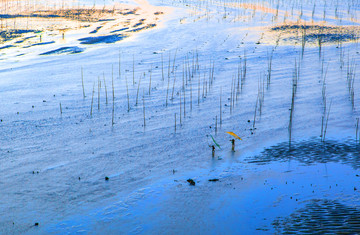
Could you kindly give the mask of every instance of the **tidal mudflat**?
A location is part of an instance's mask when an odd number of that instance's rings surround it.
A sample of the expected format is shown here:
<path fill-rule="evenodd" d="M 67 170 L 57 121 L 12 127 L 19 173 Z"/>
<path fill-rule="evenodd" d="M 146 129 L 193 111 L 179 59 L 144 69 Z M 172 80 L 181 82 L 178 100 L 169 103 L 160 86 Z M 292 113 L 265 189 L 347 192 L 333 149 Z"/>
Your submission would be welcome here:
<path fill-rule="evenodd" d="M 0 234 L 62 234 L 66 233 L 127 234 L 294 234 L 359 233 L 360 187 L 359 78 L 359 1 L 312 0 L 308 1 L 184 1 L 173 0 L 125 1 L 20 1 L 9 0 L 0 2 L 0 120 Z"/>

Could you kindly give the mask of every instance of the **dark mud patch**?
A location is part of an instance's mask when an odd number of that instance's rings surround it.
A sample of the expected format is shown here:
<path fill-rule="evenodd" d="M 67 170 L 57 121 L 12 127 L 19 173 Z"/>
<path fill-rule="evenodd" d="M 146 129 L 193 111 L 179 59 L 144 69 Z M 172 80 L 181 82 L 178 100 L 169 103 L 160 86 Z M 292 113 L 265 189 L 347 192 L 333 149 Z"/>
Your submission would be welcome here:
<path fill-rule="evenodd" d="M 35 30 L 30 30 L 12 29 L 8 29 L 10 30 L 6 30 L 0 31 L 0 42 L 5 42 L 16 38 L 21 37 L 25 34 L 30 33 L 38 33 L 41 31 Z"/>
<path fill-rule="evenodd" d="M 136 8 L 130 9 L 131 8 L 121 9 L 114 9 L 116 8 L 109 9 L 105 9 L 105 5 L 104 8 L 75 8 L 67 9 L 45 10 L 39 10 L 13 13 L 5 14 L 0 14 L 0 19 L 5 20 L 9 20 L 20 18 L 24 19 L 28 18 L 32 18 L 32 21 L 36 21 L 40 19 L 49 19 L 49 20 L 58 18 L 89 23 L 100 22 L 105 22 L 116 21 L 117 16 L 138 15 L 137 12 L 140 8 Z M 154 15 L 161 15 L 165 13 L 159 11 L 154 13 Z M 138 25 L 144 23 L 145 19 L 140 19 Z"/>
<path fill-rule="evenodd" d="M 307 43 L 316 44 L 314 43 L 319 43 L 319 40 L 322 43 L 332 43 L 347 42 L 354 41 L 360 38 L 355 34 L 350 34 L 330 33 L 313 33 L 311 34 L 304 35 L 304 37 L 300 36 L 294 37 L 290 37 L 283 40 L 286 41 L 293 41 L 299 43 L 304 39 Z"/>
<path fill-rule="evenodd" d="M 131 15 L 136 14 L 137 10 L 138 9 L 134 9 L 132 10 L 126 9 L 126 11 L 121 14 L 126 15 Z"/>
<path fill-rule="evenodd" d="M 102 22 L 106 22 L 115 21 L 115 19 L 100 19 L 97 21 Z"/>
<path fill-rule="evenodd" d="M 117 42 L 126 38 L 127 36 L 120 34 L 118 35 L 110 35 L 94 37 L 89 37 L 78 39 L 80 42 L 80 44 L 94 44 L 107 43 L 105 44 L 113 43 Z"/>
<path fill-rule="evenodd" d="M 118 29 L 110 32 L 110 33 L 114 33 L 124 31 L 130 28 L 128 27 L 123 27 L 125 28 Z"/>
<path fill-rule="evenodd" d="M 47 10 L 35 11 L 30 13 L 24 14 L 4 14 L 0 15 L 0 18 L 4 19 L 25 18 L 62 18 L 86 22 L 96 22 L 102 19 L 107 16 L 115 14 L 115 10 L 99 9 L 62 9 L 58 10 Z M 120 10 L 119 14 L 123 14 Z"/>
<path fill-rule="evenodd" d="M 288 234 L 360 234 L 360 209 L 355 207 L 345 205 L 337 201 L 323 199 L 321 200 L 313 200 L 306 204 L 305 207 L 296 211 L 289 216 L 284 218 L 277 218 L 272 224 L 277 232 L 277 233 Z"/>
<path fill-rule="evenodd" d="M 304 164 L 311 165 L 311 164 L 333 162 L 351 165 L 355 169 L 360 169 L 360 145 L 353 140 L 343 143 L 344 142 L 330 141 L 322 142 L 319 140 L 311 139 L 307 141 L 293 142 L 290 147 L 289 142 L 284 142 L 266 149 L 258 155 L 245 159 L 250 163 L 260 164 L 261 165 L 268 164 L 275 161 L 284 162 L 294 160 Z"/>
<path fill-rule="evenodd" d="M 25 37 L 13 43 L 16 44 L 20 44 L 28 40 L 29 39 L 37 37 L 35 35 L 33 36 Z"/>
<path fill-rule="evenodd" d="M 72 47 L 62 47 L 58 49 L 53 50 L 43 53 L 39 54 L 42 55 L 50 55 L 67 54 L 75 54 L 80 53 L 84 51 L 84 49 L 76 46 Z"/>
<path fill-rule="evenodd" d="M 24 42 L 26 40 L 21 39 L 23 40 L 20 40 L 13 43 L 17 44 L 20 44 Z"/>
<path fill-rule="evenodd" d="M 0 47 L 0 51 L 1 50 L 9 48 L 16 47 L 12 45 L 7 45 L 5 46 Z"/>
<path fill-rule="evenodd" d="M 144 24 L 145 19 L 140 19 L 139 22 L 133 25 L 133 28 L 136 28 Z"/>
<path fill-rule="evenodd" d="M 55 43 L 55 41 L 51 41 L 47 42 L 42 42 L 29 45 L 30 46 L 26 46 L 23 48 L 28 48 L 34 46 L 39 46 L 51 44 Z"/>
<path fill-rule="evenodd" d="M 136 28 L 131 30 L 126 31 L 130 33 L 134 32 L 137 32 L 147 29 L 151 28 L 156 27 L 156 24 L 149 24 L 143 27 Z"/>
<path fill-rule="evenodd" d="M 326 26 L 314 25 L 300 25 L 298 24 L 294 25 L 288 24 L 290 25 L 284 25 L 276 26 L 271 28 L 272 31 L 280 31 L 287 32 L 291 31 L 308 30 L 316 30 L 318 31 L 323 30 L 321 31 L 332 29 L 335 27 Z"/>
<path fill-rule="evenodd" d="M 320 43 L 329 44 L 333 44 L 345 42 L 351 42 L 359 40 L 360 36 L 359 34 L 360 30 L 360 26 L 334 26 L 318 25 L 296 24 L 286 24 L 272 27 L 269 30 L 269 35 L 265 36 L 265 41 L 270 41 L 278 43 L 303 45 L 301 44 L 305 43 L 311 45 L 316 45 Z"/>
<path fill-rule="evenodd" d="M 135 24 L 134 23 L 133 27 L 136 28 L 142 25 L 144 23 L 140 22 Z"/>
<path fill-rule="evenodd" d="M 93 34 L 94 34 L 98 32 L 103 26 L 100 26 L 98 27 L 92 31 L 88 33 Z"/>

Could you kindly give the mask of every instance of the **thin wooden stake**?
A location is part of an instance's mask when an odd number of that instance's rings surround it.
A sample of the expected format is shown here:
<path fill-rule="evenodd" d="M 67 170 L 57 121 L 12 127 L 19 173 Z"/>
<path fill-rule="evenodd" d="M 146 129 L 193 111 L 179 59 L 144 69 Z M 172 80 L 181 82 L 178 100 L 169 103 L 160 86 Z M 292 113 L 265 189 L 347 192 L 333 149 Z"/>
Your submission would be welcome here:
<path fill-rule="evenodd" d="M 356 126 L 356 142 L 357 144 L 358 136 L 359 122 L 359 118 L 356 118 L 357 121 Z"/>
<path fill-rule="evenodd" d="M 183 95 L 184 103 L 184 108 L 183 106 L 184 112 L 184 116 L 183 116 L 185 120 L 186 114 L 186 89 L 184 89 L 184 97 Z"/>
<path fill-rule="evenodd" d="M 216 114 L 215 125 L 215 134 L 217 134 L 217 116 Z"/>
<path fill-rule="evenodd" d="M 126 84 L 127 96 L 128 109 L 128 113 L 130 110 L 130 106 L 129 97 L 128 84 L 127 80 L 127 76 L 125 75 Z"/>
<path fill-rule="evenodd" d="M 192 82 L 190 79 L 190 111 L 192 111 Z"/>
<path fill-rule="evenodd" d="M 144 123 L 144 129 L 146 125 L 145 111 L 145 99 L 143 95 L 143 109 Z"/>
<path fill-rule="evenodd" d="M 133 56 L 133 72 L 132 70 L 133 74 L 133 85 L 135 85 L 135 66 L 134 57 L 134 53 Z"/>
<path fill-rule="evenodd" d="M 135 106 L 137 106 L 138 102 L 139 88 L 140 88 L 141 80 L 141 76 L 140 74 L 138 85 L 137 91 L 136 102 Z M 144 75 L 145 77 L 145 72 Z"/>
<path fill-rule="evenodd" d="M 93 87 L 92 96 L 91 103 L 91 107 L 90 116 L 92 116 L 93 106 L 93 101 L 95 90 L 95 83 L 94 81 Z"/>
<path fill-rule="evenodd" d="M 198 86 L 198 106 L 200 102 L 200 85 L 201 87 L 200 80 L 200 71 L 199 73 Z"/>
<path fill-rule="evenodd" d="M 108 99 L 107 92 L 107 88 L 104 74 L 103 73 L 104 86 L 105 90 L 106 102 L 106 106 L 108 103 Z"/>
<path fill-rule="evenodd" d="M 85 93 L 84 86 L 83 73 L 83 69 L 81 66 L 81 74 L 82 84 L 83 96 L 84 100 L 86 96 Z"/>
<path fill-rule="evenodd" d="M 176 78 L 176 74 L 174 74 L 174 80 L 173 84 L 172 93 L 171 100 L 175 99 L 174 98 L 174 93 Z"/>
<path fill-rule="evenodd" d="M 149 79 L 149 96 L 151 93 L 151 87 L 152 73 L 152 66 L 151 64 Z"/>
<path fill-rule="evenodd" d="M 327 129 L 328 122 L 331 109 L 332 101 L 331 99 L 329 107 L 327 114 L 325 125 L 324 130 L 323 142 L 325 142 L 325 140 Z"/>
<path fill-rule="evenodd" d="M 115 102 L 115 98 L 114 87 L 114 83 L 113 68 L 113 64 L 112 67 L 112 99 L 113 103 L 112 108 L 112 127 L 114 124 L 114 116 Z"/>
<path fill-rule="evenodd" d="M 119 79 L 121 79 L 121 51 L 119 48 L 119 64 L 118 62 L 119 69 L 118 74 L 119 72 Z"/>
<path fill-rule="evenodd" d="M 170 80 L 170 76 L 168 76 L 168 82 L 166 96 L 166 108 L 168 104 L 168 96 L 169 90 Z"/>
<path fill-rule="evenodd" d="M 164 81 L 164 67 L 163 58 L 163 54 L 161 54 L 161 58 L 162 70 L 162 81 Z"/>
<path fill-rule="evenodd" d="M 100 79 L 98 76 L 98 110 L 100 110 L 100 88 L 101 90 L 100 86 L 101 87 L 100 83 L 101 85 L 100 80 Z"/>
<path fill-rule="evenodd" d="M 182 121 L 181 117 L 182 109 L 181 105 L 182 101 L 181 96 L 181 89 L 180 91 L 180 125 L 182 125 Z"/>
<path fill-rule="evenodd" d="M 220 89 L 220 106 L 219 104 L 220 108 L 220 128 L 222 124 L 222 86 Z"/>
<path fill-rule="evenodd" d="M 169 55 L 168 68 L 168 78 L 170 78 L 170 74 L 171 60 L 171 53 L 169 50 Z"/>

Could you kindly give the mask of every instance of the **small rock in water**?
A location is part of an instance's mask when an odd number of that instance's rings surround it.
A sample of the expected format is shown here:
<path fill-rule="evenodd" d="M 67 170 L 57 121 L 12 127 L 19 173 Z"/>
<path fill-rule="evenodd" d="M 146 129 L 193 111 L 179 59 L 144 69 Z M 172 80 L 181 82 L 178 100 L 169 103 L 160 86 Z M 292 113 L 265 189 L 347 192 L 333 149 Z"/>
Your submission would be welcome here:
<path fill-rule="evenodd" d="M 188 179 L 187 182 L 189 182 L 190 185 L 195 186 L 195 183 L 193 179 Z"/>

